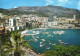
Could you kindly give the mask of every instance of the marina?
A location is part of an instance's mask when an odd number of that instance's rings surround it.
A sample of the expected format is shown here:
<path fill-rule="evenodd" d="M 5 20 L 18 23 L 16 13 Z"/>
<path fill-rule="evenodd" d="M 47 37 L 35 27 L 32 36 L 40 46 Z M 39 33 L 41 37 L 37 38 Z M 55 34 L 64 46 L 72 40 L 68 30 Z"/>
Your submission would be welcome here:
<path fill-rule="evenodd" d="M 29 42 L 31 43 L 29 43 L 33 48 L 33 50 L 38 53 L 42 53 L 47 50 L 54 50 L 54 45 L 59 45 L 60 44 L 68 46 L 71 45 L 80 45 L 80 40 L 79 42 L 80 38 L 79 35 L 80 37 L 80 33 L 78 29 L 74 30 L 76 29 L 63 29 L 65 30 L 59 29 L 45 29 L 47 30 L 43 29 L 39 29 L 35 30 L 35 29 L 31 31 L 36 32 L 36 34 L 30 33 L 30 32 L 28 33 L 32 35 L 28 36 L 27 35 L 26 33 L 26 37 L 25 35 L 24 40 L 34 40 Z M 36 51 L 36 50 L 37 50 L 38 51 Z"/>

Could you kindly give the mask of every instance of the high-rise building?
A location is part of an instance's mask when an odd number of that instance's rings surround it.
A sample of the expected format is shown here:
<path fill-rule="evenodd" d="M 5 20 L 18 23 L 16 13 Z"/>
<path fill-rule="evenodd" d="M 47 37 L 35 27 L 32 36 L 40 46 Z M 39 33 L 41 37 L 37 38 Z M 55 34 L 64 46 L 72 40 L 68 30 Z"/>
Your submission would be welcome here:
<path fill-rule="evenodd" d="M 10 18 L 12 19 L 9 19 L 9 26 L 16 26 L 16 20 L 14 18 Z"/>
<path fill-rule="evenodd" d="M 73 19 L 76 19 L 76 15 L 73 15 Z"/>
<path fill-rule="evenodd" d="M 53 21 L 53 16 L 50 15 L 48 21 L 51 22 Z"/>

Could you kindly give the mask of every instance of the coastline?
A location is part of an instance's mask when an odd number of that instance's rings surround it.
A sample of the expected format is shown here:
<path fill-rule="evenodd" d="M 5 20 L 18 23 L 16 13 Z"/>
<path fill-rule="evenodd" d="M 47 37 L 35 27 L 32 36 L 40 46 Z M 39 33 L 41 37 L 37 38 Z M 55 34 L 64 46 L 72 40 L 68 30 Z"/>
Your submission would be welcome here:
<path fill-rule="evenodd" d="M 33 29 L 29 29 L 22 31 L 21 30 L 21 34 L 25 34 L 29 31 L 40 29 L 60 29 L 65 30 L 62 28 L 35 28 Z M 74 30 L 75 29 L 80 30 L 80 28 L 73 28 L 69 30 Z M 70 28 L 65 28 L 66 30 Z"/>
<path fill-rule="evenodd" d="M 39 29 L 60 29 L 64 30 L 65 29 L 80 29 L 80 28 L 35 28 L 33 29 L 29 29 L 29 31 Z"/>

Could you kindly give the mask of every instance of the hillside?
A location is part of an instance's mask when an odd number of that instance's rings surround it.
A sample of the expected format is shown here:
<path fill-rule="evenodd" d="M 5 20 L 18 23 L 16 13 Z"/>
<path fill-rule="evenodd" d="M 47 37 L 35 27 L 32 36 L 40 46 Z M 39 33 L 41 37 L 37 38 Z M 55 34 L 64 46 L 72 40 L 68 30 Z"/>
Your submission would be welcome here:
<path fill-rule="evenodd" d="M 34 14 L 38 14 L 44 16 L 53 16 L 54 15 L 60 17 L 65 17 L 72 18 L 75 13 L 76 16 L 78 20 L 80 17 L 80 11 L 75 9 L 67 8 L 62 7 L 58 6 L 55 6 L 49 5 L 47 6 L 41 6 L 43 7 L 37 6 L 31 7 L 25 6 L 16 8 L 8 9 L 9 10 L 4 9 L 0 9 L 0 14 L 2 11 L 2 13 L 10 15 L 19 14 L 32 14 L 30 13 Z"/>

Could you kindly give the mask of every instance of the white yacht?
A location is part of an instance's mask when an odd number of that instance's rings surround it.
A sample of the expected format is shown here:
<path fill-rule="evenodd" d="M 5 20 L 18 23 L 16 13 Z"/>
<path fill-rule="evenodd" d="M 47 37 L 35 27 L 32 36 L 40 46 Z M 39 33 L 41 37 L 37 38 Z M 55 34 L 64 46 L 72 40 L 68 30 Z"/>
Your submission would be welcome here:
<path fill-rule="evenodd" d="M 39 38 L 38 35 L 37 38 Z"/>
<path fill-rule="evenodd" d="M 64 45 L 67 45 L 67 43 L 64 43 Z"/>
<path fill-rule="evenodd" d="M 42 46 L 46 45 L 41 42 L 40 43 L 40 47 L 44 47 Z"/>
<path fill-rule="evenodd" d="M 51 35 L 47 35 L 50 37 L 51 37 Z"/>
<path fill-rule="evenodd" d="M 60 34 L 58 35 L 64 34 L 64 31 L 55 31 L 52 33 L 56 34 Z"/>
<path fill-rule="evenodd" d="M 63 40 L 58 40 L 60 42 Z"/>
<path fill-rule="evenodd" d="M 57 44 L 53 44 L 51 45 L 55 45 Z"/>
<path fill-rule="evenodd" d="M 45 39 L 40 39 L 43 41 L 45 41 Z"/>
<path fill-rule="evenodd" d="M 55 45 L 57 44 L 52 44 Z"/>
<path fill-rule="evenodd" d="M 64 42 L 59 42 L 62 44 L 64 44 Z"/>
<path fill-rule="evenodd" d="M 46 49 L 50 49 L 50 47 L 46 46 Z"/>
<path fill-rule="evenodd" d="M 51 44 L 53 43 L 48 43 Z"/>

